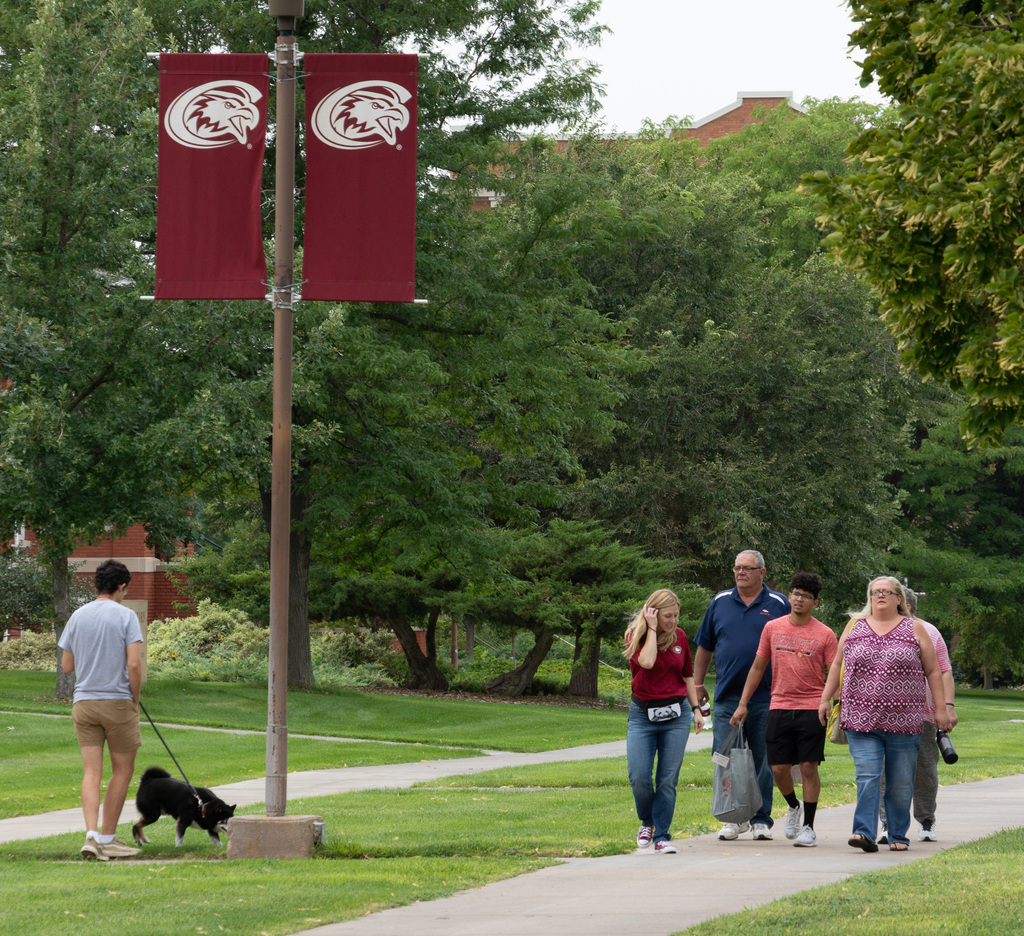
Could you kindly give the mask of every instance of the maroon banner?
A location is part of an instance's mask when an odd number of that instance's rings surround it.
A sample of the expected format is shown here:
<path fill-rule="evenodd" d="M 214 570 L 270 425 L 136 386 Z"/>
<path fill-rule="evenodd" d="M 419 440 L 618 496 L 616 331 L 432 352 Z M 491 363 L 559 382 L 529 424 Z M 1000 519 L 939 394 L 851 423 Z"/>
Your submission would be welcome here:
<path fill-rule="evenodd" d="M 410 302 L 414 299 L 417 123 L 416 102 L 418 63 L 416 55 L 384 54 L 309 54 L 304 57 L 306 104 L 306 195 L 304 245 L 301 295 L 304 300 Z"/>
<path fill-rule="evenodd" d="M 260 213 L 260 204 L 269 84 L 267 55 L 256 54 L 160 54 L 159 151 L 155 298 L 160 299 L 263 299 L 268 292 Z"/>

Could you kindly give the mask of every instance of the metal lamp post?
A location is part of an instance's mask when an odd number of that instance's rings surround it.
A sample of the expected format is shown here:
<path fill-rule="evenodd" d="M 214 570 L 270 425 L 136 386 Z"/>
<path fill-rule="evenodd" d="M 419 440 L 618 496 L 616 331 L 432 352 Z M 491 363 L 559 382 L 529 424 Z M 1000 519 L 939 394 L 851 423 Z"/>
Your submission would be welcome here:
<path fill-rule="evenodd" d="M 269 14 L 277 19 L 276 60 L 276 166 L 273 306 L 274 314 L 273 431 L 272 436 L 270 634 L 268 673 L 268 721 L 266 741 L 266 808 L 268 816 L 284 816 L 287 798 L 287 713 L 290 535 L 292 362 L 294 291 L 294 206 L 296 80 L 294 27 L 296 19 L 304 14 L 304 0 L 269 0 Z"/>

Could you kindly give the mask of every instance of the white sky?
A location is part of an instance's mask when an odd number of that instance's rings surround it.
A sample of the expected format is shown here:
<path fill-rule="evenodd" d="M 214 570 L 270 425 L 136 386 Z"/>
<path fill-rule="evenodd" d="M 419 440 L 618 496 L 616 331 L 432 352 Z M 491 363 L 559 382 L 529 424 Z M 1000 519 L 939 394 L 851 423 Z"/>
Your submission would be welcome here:
<path fill-rule="evenodd" d="M 853 27 L 846 8 L 839 0 L 605 0 L 596 20 L 612 28 L 600 48 L 581 51 L 579 56 L 599 63 L 607 93 L 603 101 L 606 129 L 635 133 L 644 117 L 658 123 L 670 115 L 700 119 L 736 101 L 739 91 L 792 91 L 798 104 L 806 97 L 858 97 L 870 103 L 884 103 L 876 88 L 859 87 L 859 69 L 853 61 L 862 51 L 848 52 L 848 36 Z"/>

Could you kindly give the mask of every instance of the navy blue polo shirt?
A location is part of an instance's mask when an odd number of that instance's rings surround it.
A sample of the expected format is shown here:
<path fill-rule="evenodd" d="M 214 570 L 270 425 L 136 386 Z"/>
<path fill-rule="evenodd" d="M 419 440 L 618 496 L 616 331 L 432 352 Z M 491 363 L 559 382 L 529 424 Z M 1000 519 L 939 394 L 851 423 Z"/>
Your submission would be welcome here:
<path fill-rule="evenodd" d="M 745 605 L 736 588 L 720 592 L 712 600 L 694 640 L 695 644 L 714 654 L 716 675 L 715 700 L 730 698 L 739 699 L 755 657 L 763 628 L 768 621 L 788 614 L 792 608 L 786 596 L 762 586 L 761 594 L 749 605 Z M 771 668 L 770 662 L 751 700 L 768 702 L 770 698 Z"/>

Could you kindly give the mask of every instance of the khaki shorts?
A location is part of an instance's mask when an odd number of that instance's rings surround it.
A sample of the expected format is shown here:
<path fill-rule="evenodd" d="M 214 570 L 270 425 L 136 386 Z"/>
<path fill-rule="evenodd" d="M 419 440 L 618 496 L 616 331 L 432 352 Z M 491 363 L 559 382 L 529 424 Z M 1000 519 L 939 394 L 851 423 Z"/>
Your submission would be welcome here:
<path fill-rule="evenodd" d="M 121 752 L 135 751 L 142 746 L 138 714 L 132 701 L 123 699 L 85 700 L 74 703 L 72 713 L 76 733 L 80 747 L 101 746 L 106 740 L 110 751 Z"/>

